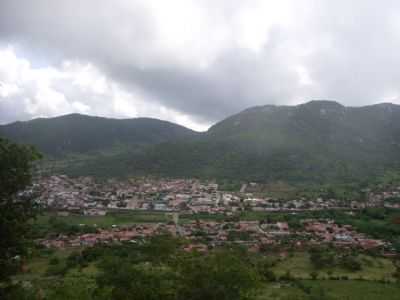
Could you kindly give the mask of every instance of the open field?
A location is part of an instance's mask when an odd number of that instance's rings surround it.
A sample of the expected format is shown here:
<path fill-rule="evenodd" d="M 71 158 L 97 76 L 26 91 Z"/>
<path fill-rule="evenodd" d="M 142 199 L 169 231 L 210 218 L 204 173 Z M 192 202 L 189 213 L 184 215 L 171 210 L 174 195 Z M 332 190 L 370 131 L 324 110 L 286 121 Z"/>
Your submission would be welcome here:
<path fill-rule="evenodd" d="M 395 278 L 393 278 L 393 274 L 396 270 L 392 260 L 385 258 L 380 258 L 363 255 L 359 255 L 362 267 L 360 271 L 350 271 L 340 267 L 324 268 L 316 270 L 311 263 L 309 254 L 305 252 L 295 252 L 284 258 L 278 258 L 278 256 L 273 254 L 269 254 L 270 258 L 278 262 L 270 269 L 278 279 L 290 273 L 291 278 L 298 280 L 310 280 L 312 271 L 317 272 L 317 279 L 320 280 L 338 279 L 372 281 L 377 282 L 375 281 L 395 282 Z M 51 259 L 56 258 L 61 262 L 65 261 L 71 253 L 80 251 L 82 249 L 68 249 L 64 250 L 56 250 L 48 252 L 43 252 L 28 261 L 28 274 L 35 276 L 44 276 L 51 263 Z M 95 269 L 95 264 L 91 264 L 81 270 L 89 273 Z"/>
<path fill-rule="evenodd" d="M 114 225 L 121 226 L 127 226 L 140 223 L 164 223 L 173 220 L 168 216 L 169 212 L 153 211 L 117 211 L 108 213 L 104 216 L 88 216 L 75 214 L 71 214 L 68 216 L 59 216 L 55 214 L 47 212 L 39 216 L 33 223 L 38 229 L 44 230 L 51 227 L 50 222 L 56 220 L 72 226 L 83 226 L 81 225 L 95 226 L 105 228 L 109 228 Z M 205 220 L 217 220 L 222 221 L 227 217 L 221 214 L 209 214 L 203 213 L 205 214 L 189 215 L 191 214 L 184 215 L 180 215 L 180 222 L 188 222 L 196 219 Z"/>
<path fill-rule="evenodd" d="M 346 270 L 340 263 L 336 263 L 331 267 L 317 268 L 311 263 L 309 253 L 300 251 L 292 252 L 288 251 L 286 257 L 282 257 L 279 252 L 272 252 L 267 256 L 275 263 L 269 267 L 276 281 L 269 282 L 265 280 L 262 284 L 262 290 L 258 296 L 259 300 L 267 300 L 271 299 L 280 300 L 322 300 L 326 299 L 335 300 L 352 300 L 399 299 L 400 285 L 393 276 L 396 271 L 395 262 L 390 259 L 370 256 L 362 254 L 356 254 L 357 259 L 361 264 L 361 269 L 357 271 Z M 82 276 L 87 280 L 93 281 L 100 270 L 98 260 L 91 261 L 81 267 L 77 266 L 65 269 L 72 251 L 78 252 L 82 249 L 66 250 L 59 250 L 53 251 L 41 250 L 27 262 L 27 272 L 17 276 L 22 280 L 31 280 L 46 289 L 46 285 L 62 278 L 70 278 Z M 64 217 L 49 213 L 42 214 L 35 222 L 36 228 L 47 229 L 51 232 L 55 220 L 71 226 L 81 227 L 80 224 L 86 224 L 82 228 L 91 228 L 95 225 L 99 227 L 109 228 L 113 225 L 124 226 L 140 223 L 160 223 L 172 221 L 167 212 L 141 211 L 115 211 L 103 216 L 93 216 L 71 215 Z M 366 214 L 360 218 L 346 215 L 340 212 L 310 212 L 294 214 L 279 212 L 270 213 L 264 212 L 243 212 L 234 217 L 241 220 L 279 220 L 294 221 L 309 217 L 334 217 L 346 224 L 350 223 L 359 228 L 368 225 L 379 228 L 390 225 L 390 220 L 397 216 L 398 212 L 393 212 L 378 220 L 371 218 Z M 180 215 L 180 222 L 184 223 L 193 220 L 213 220 L 220 221 L 231 218 L 221 214 L 198 214 L 196 215 Z M 51 263 L 54 258 L 59 259 L 57 264 Z"/>
<path fill-rule="evenodd" d="M 69 216 L 61 216 L 48 212 L 44 213 L 38 217 L 34 223 L 39 226 L 46 226 L 51 218 L 54 218 L 70 225 L 78 225 L 82 224 L 87 225 L 96 225 L 100 227 L 110 227 L 113 225 L 130 225 L 140 223 L 161 223 L 170 221 L 172 219 L 166 215 L 170 212 L 154 211 L 139 211 L 120 211 L 110 212 L 103 216 L 90 216 L 74 214 L 70 214 Z M 282 219 L 282 216 L 289 215 L 286 213 L 256 212 L 246 211 L 248 212 L 243 212 L 237 217 L 241 220 L 263 220 L 267 217 L 277 219 Z M 195 215 L 189 214 L 181 214 L 179 217 L 181 222 L 185 222 L 198 219 L 201 220 L 209 220 L 222 221 L 227 219 L 227 215 L 219 214 L 200 213 Z"/>
<path fill-rule="evenodd" d="M 400 283 L 390 282 L 385 283 L 378 281 L 383 278 L 389 279 L 390 275 L 393 270 L 393 265 L 391 261 L 386 259 L 379 259 L 368 257 L 363 257 L 373 263 L 368 268 L 365 262 L 362 271 L 351 273 L 342 269 L 334 269 L 332 276 L 342 277 L 346 276 L 349 280 L 329 280 L 326 270 L 320 270 L 318 280 L 309 280 L 309 272 L 313 270 L 306 253 L 294 253 L 293 257 L 289 257 L 278 263 L 273 269 L 274 273 L 279 276 L 284 275 L 289 270 L 292 276 L 297 279 L 294 281 L 282 281 L 278 282 L 264 283 L 257 300 L 301 300 L 316 299 L 321 300 L 325 299 L 336 300 L 374 300 L 378 299 L 393 300 L 397 300 L 400 293 Z M 39 285 L 43 286 L 58 278 L 48 274 L 51 265 L 49 262 L 52 257 L 58 257 L 62 262 L 65 261 L 70 253 L 57 251 L 47 257 L 34 258 L 28 265 L 30 271 L 26 274 L 17 276 L 19 279 L 30 280 L 38 283 Z M 82 269 L 76 268 L 71 269 L 64 275 L 64 279 L 72 278 L 78 276 L 83 276 L 88 279 L 93 278 L 97 274 L 98 270 L 95 263 L 91 263 Z M 360 280 L 361 276 L 364 280 Z"/>
<path fill-rule="evenodd" d="M 128 211 L 124 212 L 111 212 L 104 216 L 94 216 L 76 215 L 72 214 L 68 216 L 59 216 L 50 213 L 46 213 L 38 217 L 34 224 L 41 225 L 45 225 L 49 223 L 49 219 L 53 217 L 64 222 L 70 225 L 78 225 L 82 224 L 87 225 L 96 225 L 100 227 L 110 227 L 113 225 L 127 225 L 139 223 L 165 222 L 168 220 L 165 213 L 161 212 L 137 211 Z"/>
<path fill-rule="evenodd" d="M 364 281 L 352 280 L 304 280 L 300 282 L 300 286 L 297 284 L 288 284 L 274 283 L 266 285 L 264 290 L 258 299 L 261 300 L 301 300 L 316 299 L 321 300 L 325 299 L 334 300 L 375 300 L 379 299 L 390 300 L 398 300 L 400 292 L 400 285 L 393 283 L 384 283 Z"/>
<path fill-rule="evenodd" d="M 379 280 L 390 281 L 394 281 L 392 275 L 396 270 L 391 260 L 383 258 L 372 257 L 364 255 L 360 255 L 359 258 L 362 263 L 362 269 L 359 271 L 350 271 L 340 267 L 326 268 L 316 270 L 311 264 L 309 254 L 304 252 L 297 252 L 279 262 L 273 269 L 274 273 L 279 277 L 289 273 L 293 277 L 297 279 L 311 279 L 311 274 L 313 271 L 318 273 L 317 279 L 342 278 L 344 277 L 356 280 L 360 279 L 376 281 Z"/>

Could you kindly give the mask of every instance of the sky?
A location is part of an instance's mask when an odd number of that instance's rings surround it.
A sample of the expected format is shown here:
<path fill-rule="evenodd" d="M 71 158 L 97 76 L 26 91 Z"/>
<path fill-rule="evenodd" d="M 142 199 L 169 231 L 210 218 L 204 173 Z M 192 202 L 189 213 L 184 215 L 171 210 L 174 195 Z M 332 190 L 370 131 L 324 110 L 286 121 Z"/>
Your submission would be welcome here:
<path fill-rule="evenodd" d="M 294 105 L 316 99 L 330 99 L 352 107 L 383 102 L 400 103 L 400 1 L 378 0 L 292 0 L 91 0 L 0 0 L 0 124 L 40 117 L 51 117 L 71 113 L 78 113 L 119 118 L 151 117 L 171 121 L 201 131 L 228 116 L 252 106 L 272 104 L 281 105 Z"/>

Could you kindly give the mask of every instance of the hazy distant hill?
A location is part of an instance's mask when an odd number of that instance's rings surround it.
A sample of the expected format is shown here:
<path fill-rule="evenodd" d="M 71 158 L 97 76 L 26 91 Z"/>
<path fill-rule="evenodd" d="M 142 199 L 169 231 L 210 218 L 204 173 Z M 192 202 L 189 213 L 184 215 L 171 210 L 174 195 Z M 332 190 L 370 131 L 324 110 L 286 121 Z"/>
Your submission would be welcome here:
<path fill-rule="evenodd" d="M 203 134 L 197 134 L 177 125 L 150 119 L 116 120 L 74 115 L 51 119 L 12 124 L 0 127 L 0 131 L 15 140 L 36 145 L 46 153 L 84 152 L 107 148 L 115 144 L 147 144 L 138 151 L 132 152 L 130 146 L 114 155 L 100 156 L 92 155 L 76 160 L 70 160 L 58 166 L 58 170 L 66 171 L 73 175 L 86 174 L 108 176 L 135 174 L 152 174 L 170 176 L 197 176 L 257 180 L 275 180 L 280 179 L 292 181 L 314 180 L 312 181 L 342 180 L 373 176 L 387 169 L 397 169 L 400 164 L 400 106 L 392 104 L 380 104 L 362 107 L 345 107 L 333 101 L 312 101 L 298 106 L 276 106 L 270 105 L 250 108 L 216 124 Z"/>
<path fill-rule="evenodd" d="M 73 153 L 82 153 L 107 151 L 117 147 L 122 148 L 155 144 L 195 135 L 194 131 L 172 123 L 155 119 L 146 118 L 126 119 L 115 119 L 89 116 L 78 114 L 71 114 L 53 118 L 40 118 L 25 122 L 16 122 L 11 124 L 0 126 L 0 135 L 20 143 L 32 144 L 44 153 L 50 156 L 60 157 L 60 156 Z"/>
<path fill-rule="evenodd" d="M 132 161 L 136 171 L 145 169 L 150 172 L 177 176 L 194 174 L 200 176 L 235 178 L 244 178 L 254 180 L 276 179 L 293 180 L 324 180 L 353 178 L 374 175 L 388 168 L 397 168 L 400 161 L 400 106 L 389 104 L 383 104 L 361 107 L 345 107 L 333 101 L 312 101 L 306 104 L 295 106 L 265 106 L 251 108 L 230 117 L 216 124 L 203 136 L 194 142 L 165 143 L 162 147 L 156 146 L 141 157 Z"/>
<path fill-rule="evenodd" d="M 294 157 L 300 153 L 316 155 L 321 154 L 341 159 L 367 160 L 371 159 L 400 158 L 400 106 L 389 104 L 383 104 L 361 107 L 345 107 L 336 102 L 328 101 L 312 101 L 306 104 L 295 106 L 265 106 L 248 109 L 217 124 L 209 130 L 208 135 L 212 140 L 222 140 L 232 142 L 244 151 L 262 155 L 279 154 L 283 149 L 287 152 L 293 152 Z"/>

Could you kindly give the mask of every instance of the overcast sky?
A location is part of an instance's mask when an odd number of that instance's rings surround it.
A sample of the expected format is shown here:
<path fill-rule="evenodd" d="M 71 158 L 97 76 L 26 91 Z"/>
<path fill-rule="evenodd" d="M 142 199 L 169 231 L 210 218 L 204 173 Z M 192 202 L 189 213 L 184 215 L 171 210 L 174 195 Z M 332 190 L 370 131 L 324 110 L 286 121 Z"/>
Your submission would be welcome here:
<path fill-rule="evenodd" d="M 315 99 L 329 99 L 353 106 L 384 102 L 400 103 L 400 1 L 340 0 L 291 1 L 245 0 L 91 0 L 0 0 L 0 123 L 54 116 L 73 112 L 121 118 L 142 117 L 154 117 L 178 123 L 197 130 L 204 130 L 217 121 L 251 106 L 269 104 L 296 104 Z"/>

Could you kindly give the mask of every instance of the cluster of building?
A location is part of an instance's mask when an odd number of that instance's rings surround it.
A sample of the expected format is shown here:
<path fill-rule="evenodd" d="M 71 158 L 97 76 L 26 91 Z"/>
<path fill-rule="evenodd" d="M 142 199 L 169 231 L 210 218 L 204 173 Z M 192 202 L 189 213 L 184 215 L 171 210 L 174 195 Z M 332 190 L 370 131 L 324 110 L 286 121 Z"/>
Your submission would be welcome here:
<path fill-rule="evenodd" d="M 389 208 L 396 208 L 396 209 L 400 208 L 400 187 L 396 187 L 394 188 L 388 189 L 384 191 L 382 191 L 378 193 L 372 193 L 371 195 L 371 199 L 373 199 L 378 203 L 383 203 L 383 206 Z"/>
<path fill-rule="evenodd" d="M 332 243 L 337 246 L 344 247 L 348 247 L 357 246 L 365 250 L 389 246 L 388 243 L 378 239 L 371 239 L 366 237 L 365 235 L 354 230 L 351 225 L 346 225 L 340 226 L 332 220 L 325 220 L 324 222 L 312 220 L 303 220 L 305 232 L 311 235 L 311 242 L 316 243 Z"/>
<path fill-rule="evenodd" d="M 136 243 L 143 239 L 166 232 L 189 240 L 185 249 L 205 251 L 209 248 L 227 243 L 242 244 L 255 251 L 286 247 L 305 247 L 316 244 L 328 243 L 338 247 L 348 247 L 366 250 L 379 249 L 390 254 L 390 244 L 381 240 L 371 239 L 356 231 L 349 225 L 340 226 L 331 220 L 302 220 L 299 225 L 292 228 L 285 222 L 253 221 L 222 222 L 198 220 L 179 224 L 179 214 L 223 214 L 228 216 L 243 211 L 288 212 L 324 210 L 344 210 L 348 211 L 372 207 L 385 207 L 400 208 L 400 188 L 385 189 L 385 191 L 369 192 L 367 200 L 359 201 L 344 201 L 333 199 L 301 199 L 285 200 L 261 196 L 246 188 L 246 184 L 237 192 L 222 191 L 215 182 L 205 182 L 195 179 L 159 179 L 143 178 L 121 181 L 111 180 L 99 182 L 90 177 L 70 178 L 64 175 L 43 178 L 35 183 L 29 193 L 35 194 L 37 201 L 49 210 L 63 216 L 70 214 L 105 215 L 110 211 L 123 210 L 158 211 L 174 216 L 172 222 L 155 224 L 139 224 L 127 227 L 114 226 L 110 229 L 96 228 L 96 233 L 91 233 L 71 236 L 63 235 L 50 239 L 45 239 L 38 241 L 45 246 L 60 248 L 90 246 L 99 243 L 132 242 Z"/>
<path fill-rule="evenodd" d="M 202 183 L 197 180 L 182 179 L 180 180 L 167 180 L 139 179 L 122 181 L 110 180 L 103 182 L 98 182 L 89 177 L 71 178 L 64 175 L 44 177 L 32 187 L 37 193 L 39 202 L 50 210 L 55 210 L 65 214 L 71 212 L 92 215 L 102 215 L 111 210 L 145 210 L 168 211 L 179 211 L 183 210 L 197 212 L 208 211 L 209 208 L 213 207 L 213 212 L 220 211 L 217 207 L 221 200 L 227 197 L 218 192 L 218 185 L 214 183 Z"/>
<path fill-rule="evenodd" d="M 211 182 L 203 182 L 193 179 L 181 179 L 177 180 L 163 179 L 151 179 L 147 178 L 122 181 L 110 180 L 103 182 L 97 182 L 91 177 L 70 178 L 64 175 L 45 177 L 32 186 L 38 196 L 38 201 L 49 209 L 58 211 L 62 214 L 75 213 L 90 215 L 103 215 L 110 210 L 139 210 L 172 211 L 191 213 L 233 213 L 237 211 L 296 211 L 336 209 L 361 209 L 367 207 L 381 207 L 385 206 L 394 207 L 400 206 L 400 201 L 388 201 L 399 195 L 400 189 L 398 190 L 371 195 L 367 201 L 346 201 L 335 199 L 309 199 L 303 198 L 288 200 L 277 199 L 269 197 L 261 197 L 254 193 L 246 193 L 245 185 L 239 192 L 228 192 L 219 190 L 218 184 Z"/>
<path fill-rule="evenodd" d="M 304 248 L 314 245 L 328 243 L 336 247 L 341 247 L 365 250 L 377 250 L 390 255 L 390 244 L 381 240 L 371 239 L 362 234 L 357 232 L 349 225 L 340 226 L 331 220 L 302 220 L 302 226 L 296 229 L 290 228 L 287 222 L 277 222 L 271 223 L 255 221 L 224 222 L 208 221 L 194 221 L 181 224 L 175 222 L 151 224 L 138 224 L 126 227 L 116 227 L 108 230 L 100 229 L 95 233 L 70 236 L 62 235 L 55 238 L 38 240 L 39 243 L 47 247 L 62 248 L 92 246 L 99 243 L 105 244 L 126 242 L 139 243 L 144 239 L 153 236 L 166 233 L 175 236 L 182 237 L 188 241 L 185 247 L 186 250 L 194 250 L 205 251 L 209 248 L 226 244 L 234 244 L 243 245 L 254 251 L 265 251 L 289 247 Z"/>

